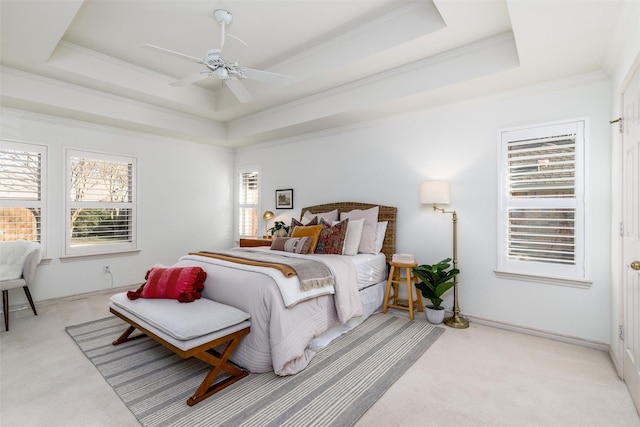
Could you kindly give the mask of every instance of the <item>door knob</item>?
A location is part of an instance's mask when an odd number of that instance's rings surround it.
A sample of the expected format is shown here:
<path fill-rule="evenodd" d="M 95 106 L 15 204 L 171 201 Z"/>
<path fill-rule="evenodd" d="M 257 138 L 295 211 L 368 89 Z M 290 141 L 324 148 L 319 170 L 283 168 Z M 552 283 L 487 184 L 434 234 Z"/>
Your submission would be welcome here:
<path fill-rule="evenodd" d="M 636 260 L 636 261 L 631 262 L 630 267 L 634 270 L 640 270 L 640 260 Z"/>

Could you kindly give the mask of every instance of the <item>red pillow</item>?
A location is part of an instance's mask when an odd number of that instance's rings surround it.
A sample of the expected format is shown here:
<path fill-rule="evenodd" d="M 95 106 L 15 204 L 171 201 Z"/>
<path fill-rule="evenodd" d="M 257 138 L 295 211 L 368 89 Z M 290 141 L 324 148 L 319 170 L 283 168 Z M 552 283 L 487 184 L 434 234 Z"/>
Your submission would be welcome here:
<path fill-rule="evenodd" d="M 169 268 L 153 268 L 147 272 L 145 278 L 147 282 L 141 286 L 137 291 L 128 291 L 127 296 L 130 300 L 134 300 L 140 297 L 145 298 L 155 298 L 176 299 L 181 302 L 191 302 L 197 299 L 201 298 L 201 292 L 204 288 L 204 282 L 207 276 L 205 271 L 199 267 L 171 267 Z"/>

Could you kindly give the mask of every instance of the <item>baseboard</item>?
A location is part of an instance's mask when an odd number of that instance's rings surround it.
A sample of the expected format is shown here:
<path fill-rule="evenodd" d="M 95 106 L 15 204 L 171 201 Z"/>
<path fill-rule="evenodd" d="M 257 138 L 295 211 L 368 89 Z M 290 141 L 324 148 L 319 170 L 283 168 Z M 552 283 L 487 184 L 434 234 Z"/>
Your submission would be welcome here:
<path fill-rule="evenodd" d="M 525 334 L 554 340 L 566 343 L 594 349 L 607 352 L 610 352 L 609 344 L 580 338 L 532 328 L 520 326 L 518 325 L 481 318 L 476 316 L 464 315 L 470 322 L 492 327 L 508 330 Z"/>
<path fill-rule="evenodd" d="M 622 362 L 616 355 L 613 350 L 613 346 L 609 346 L 608 348 L 608 352 L 613 365 L 619 378 L 623 380 L 623 369 Z"/>

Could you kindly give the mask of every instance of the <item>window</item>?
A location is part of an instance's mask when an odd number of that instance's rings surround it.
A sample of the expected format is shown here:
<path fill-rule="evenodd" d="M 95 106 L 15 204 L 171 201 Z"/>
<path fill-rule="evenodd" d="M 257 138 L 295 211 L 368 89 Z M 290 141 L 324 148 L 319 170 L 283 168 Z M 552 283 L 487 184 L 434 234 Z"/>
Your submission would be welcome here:
<path fill-rule="evenodd" d="M 46 178 L 47 148 L 44 146 L 4 140 L 0 140 L 0 240 L 4 241 L 17 240 L 27 240 L 40 242 L 45 249 L 44 217 L 46 206 Z"/>
<path fill-rule="evenodd" d="M 137 249 L 136 228 L 136 162 L 135 158 L 66 149 L 66 255 L 100 254 Z"/>
<path fill-rule="evenodd" d="M 499 235 L 498 248 L 498 271 L 554 278 L 585 279 L 585 232 L 584 179 L 585 121 L 574 121 L 500 132 L 500 165 L 498 224 Z"/>
<path fill-rule="evenodd" d="M 238 169 L 238 227 L 237 229 L 239 237 L 258 236 L 258 217 L 260 198 L 260 169 L 257 165 L 252 167 L 244 167 Z"/>

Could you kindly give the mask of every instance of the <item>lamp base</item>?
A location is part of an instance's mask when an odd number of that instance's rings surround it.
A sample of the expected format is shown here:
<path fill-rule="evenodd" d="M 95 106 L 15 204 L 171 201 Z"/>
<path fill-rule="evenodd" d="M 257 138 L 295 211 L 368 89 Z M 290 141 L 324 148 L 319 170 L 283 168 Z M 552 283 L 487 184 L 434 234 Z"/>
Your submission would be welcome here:
<path fill-rule="evenodd" d="M 448 326 L 459 329 L 464 329 L 469 327 L 469 321 L 466 319 L 458 315 L 454 315 L 452 316 L 444 319 L 443 323 Z"/>

